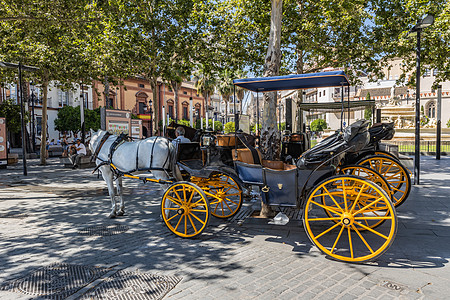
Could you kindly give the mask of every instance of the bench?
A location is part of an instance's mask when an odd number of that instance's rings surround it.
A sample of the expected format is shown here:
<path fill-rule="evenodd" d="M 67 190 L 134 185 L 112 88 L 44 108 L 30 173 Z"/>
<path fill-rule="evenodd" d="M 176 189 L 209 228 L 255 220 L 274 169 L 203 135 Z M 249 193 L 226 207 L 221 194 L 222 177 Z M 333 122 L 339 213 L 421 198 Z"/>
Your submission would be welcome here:
<path fill-rule="evenodd" d="M 19 155 L 16 153 L 10 153 L 8 154 L 7 163 L 9 165 L 13 165 L 18 163 Z"/>
<path fill-rule="evenodd" d="M 85 157 L 81 157 L 79 168 L 82 169 L 87 168 L 91 168 L 95 167 L 95 161 L 92 161 L 91 163 L 91 156 L 83 156 Z M 72 168 L 73 166 L 72 162 L 71 161 L 68 157 L 61 157 L 60 160 L 61 163 L 63 163 L 65 168 Z"/>

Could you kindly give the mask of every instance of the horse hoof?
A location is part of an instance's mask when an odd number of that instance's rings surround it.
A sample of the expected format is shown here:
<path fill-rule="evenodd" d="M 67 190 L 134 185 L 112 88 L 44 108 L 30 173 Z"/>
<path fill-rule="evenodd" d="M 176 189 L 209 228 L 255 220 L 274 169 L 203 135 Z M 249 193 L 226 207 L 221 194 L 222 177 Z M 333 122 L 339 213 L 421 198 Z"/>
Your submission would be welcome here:
<path fill-rule="evenodd" d="M 114 213 L 115 214 L 111 213 L 108 217 L 109 219 L 113 219 L 116 218 L 116 214 Z"/>
<path fill-rule="evenodd" d="M 122 210 L 121 210 L 117 212 L 117 216 L 122 216 L 126 213 Z"/>

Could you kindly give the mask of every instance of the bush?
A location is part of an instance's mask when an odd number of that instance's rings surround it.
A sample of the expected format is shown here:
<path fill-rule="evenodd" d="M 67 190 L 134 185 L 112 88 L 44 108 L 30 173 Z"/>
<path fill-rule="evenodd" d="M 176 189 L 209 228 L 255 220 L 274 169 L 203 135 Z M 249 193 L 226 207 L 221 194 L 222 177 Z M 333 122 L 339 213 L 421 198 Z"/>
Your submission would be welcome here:
<path fill-rule="evenodd" d="M 316 132 L 320 132 L 327 128 L 327 124 L 325 120 L 321 119 L 317 119 L 312 122 L 311 121 L 310 127 L 311 131 Z"/>
<path fill-rule="evenodd" d="M 219 121 L 215 121 L 214 124 L 214 130 L 217 131 L 221 131 L 223 130 L 223 126 L 221 122 Z M 200 129 L 201 127 L 201 122 L 199 118 L 196 122 L 195 127 L 196 129 Z M 209 123 L 208 128 L 213 128 L 213 123 L 212 125 L 213 120 L 211 119 L 209 119 L 208 122 Z M 207 119 L 203 118 L 203 122 L 204 128 L 205 129 L 206 120 Z"/>
<path fill-rule="evenodd" d="M 450 128 L 450 118 L 447 123 L 447 128 Z"/>
<path fill-rule="evenodd" d="M 256 132 L 256 124 L 253 124 L 251 127 L 251 132 L 257 133 Z M 260 123 L 259 125 L 258 128 L 259 126 L 259 131 L 261 131 L 262 127 L 262 126 Z"/>
<path fill-rule="evenodd" d="M 182 119 L 184 120 L 179 120 L 178 119 L 177 124 L 187 126 L 191 127 L 190 126 L 190 121 L 188 120 L 186 120 Z"/>
<path fill-rule="evenodd" d="M 235 130 L 235 123 L 233 122 L 229 122 L 225 124 L 225 130 L 224 128 L 225 133 L 227 133 L 234 132 Z"/>

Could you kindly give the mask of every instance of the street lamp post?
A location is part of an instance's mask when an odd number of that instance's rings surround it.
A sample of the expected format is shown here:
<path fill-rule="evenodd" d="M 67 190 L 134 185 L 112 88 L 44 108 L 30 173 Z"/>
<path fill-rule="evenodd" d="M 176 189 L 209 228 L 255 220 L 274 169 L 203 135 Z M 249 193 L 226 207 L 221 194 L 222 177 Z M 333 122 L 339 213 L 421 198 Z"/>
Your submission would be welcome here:
<path fill-rule="evenodd" d="M 35 102 L 34 87 L 33 82 L 30 82 L 31 95 L 32 107 L 32 112 L 31 110 L 32 116 L 31 124 L 32 126 L 31 130 L 32 132 L 32 142 L 33 152 L 37 151 L 36 150 L 35 139 L 35 114 L 34 108 Z"/>
<path fill-rule="evenodd" d="M 152 101 L 150 98 L 149 102 L 149 106 L 150 122 L 150 136 L 153 136 L 153 114 L 152 105 Z"/>
<path fill-rule="evenodd" d="M 410 30 L 409 34 L 416 34 L 416 41 L 417 45 L 416 54 L 416 96 L 415 111 L 416 109 L 415 118 L 415 148 L 414 171 L 414 184 L 419 185 L 420 183 L 419 177 L 420 171 L 420 38 L 422 30 L 423 29 L 433 24 L 434 22 L 434 16 L 430 15 L 426 15 L 423 19 L 418 21 L 416 25 Z"/>

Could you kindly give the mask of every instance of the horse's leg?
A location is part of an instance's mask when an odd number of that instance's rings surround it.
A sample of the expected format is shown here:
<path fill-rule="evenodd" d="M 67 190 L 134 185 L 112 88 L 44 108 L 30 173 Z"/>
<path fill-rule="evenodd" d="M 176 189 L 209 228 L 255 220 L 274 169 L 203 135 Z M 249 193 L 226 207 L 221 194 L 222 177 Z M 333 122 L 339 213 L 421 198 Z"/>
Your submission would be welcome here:
<path fill-rule="evenodd" d="M 110 198 L 111 198 L 111 211 L 109 217 L 110 218 L 115 218 L 116 216 L 116 211 L 115 194 L 113 178 L 113 174 L 111 170 L 110 171 L 110 167 L 105 165 L 105 166 L 100 167 L 101 172 L 104 179 L 107 185 L 108 190 Z"/>
<path fill-rule="evenodd" d="M 118 196 L 120 201 L 120 205 L 117 209 L 117 216 L 123 216 L 125 212 L 124 213 L 124 209 L 123 190 L 123 185 L 122 178 L 121 176 L 116 179 L 117 196 Z"/>

